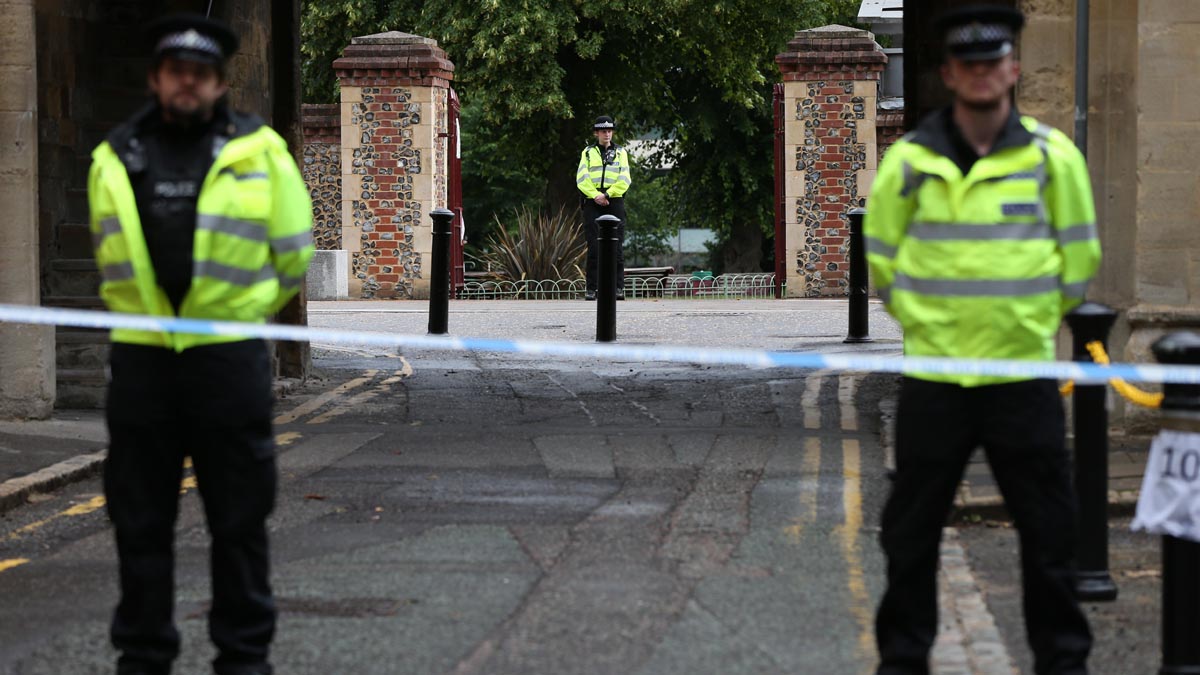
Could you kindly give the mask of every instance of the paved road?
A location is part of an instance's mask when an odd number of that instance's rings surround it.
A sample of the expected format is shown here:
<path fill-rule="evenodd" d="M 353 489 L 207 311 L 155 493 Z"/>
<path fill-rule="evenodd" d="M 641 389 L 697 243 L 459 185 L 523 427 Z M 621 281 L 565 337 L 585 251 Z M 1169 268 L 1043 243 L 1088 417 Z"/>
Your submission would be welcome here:
<path fill-rule="evenodd" d="M 445 352 L 395 353 L 355 346 L 317 347 L 320 377 L 282 400 L 276 421 L 283 481 L 272 526 L 275 587 L 282 615 L 273 655 L 279 673 L 645 673 L 870 673 L 874 664 L 871 619 L 883 576 L 876 521 L 887 487 L 882 443 L 895 376 L 636 362 L 548 361 L 539 357 Z M 0 673 L 15 675 L 112 672 L 105 627 L 115 599 L 115 557 L 97 480 L 74 485 L 3 516 L 0 532 Z M 950 529 L 943 555 L 942 631 L 934 659 L 937 674 L 1029 672 L 1013 600 L 1015 565 L 994 563 L 1008 533 L 1002 527 Z M 622 304 L 620 339 L 793 350 L 845 350 L 832 306 L 802 305 L 791 314 L 753 304 L 629 303 Z M 206 637 L 207 536 L 191 477 L 184 481 L 177 550 L 178 620 L 186 643 L 176 673 L 204 673 L 213 654 Z M 538 325 L 566 340 L 589 340 L 591 306 L 580 302 L 548 307 L 519 302 L 490 313 L 471 303 L 456 303 L 450 331 L 462 335 L 524 337 Z M 313 305 L 313 325 L 423 333 L 424 311 L 398 304 L 355 307 Z M 883 339 L 865 349 L 897 352 L 893 325 L 878 320 L 872 330 Z"/>
<path fill-rule="evenodd" d="M 492 354 L 383 355 L 379 353 L 318 350 L 324 379 L 284 401 L 277 421 L 284 480 L 274 521 L 275 584 L 282 612 L 275 662 L 285 673 L 656 673 L 867 672 L 872 664 L 870 617 L 882 569 L 871 521 L 883 492 L 876 400 L 888 390 L 889 377 L 647 363 L 552 363 Z M 0 574 L 2 652 L 0 672 L 57 674 L 99 672 L 111 661 L 104 628 L 114 597 L 113 550 L 96 481 L 9 514 L 0 559 L 29 561 Z M 180 622 L 186 642 L 179 672 L 202 672 L 211 652 L 205 640 L 205 531 L 192 484 L 186 482 L 179 541 Z"/>

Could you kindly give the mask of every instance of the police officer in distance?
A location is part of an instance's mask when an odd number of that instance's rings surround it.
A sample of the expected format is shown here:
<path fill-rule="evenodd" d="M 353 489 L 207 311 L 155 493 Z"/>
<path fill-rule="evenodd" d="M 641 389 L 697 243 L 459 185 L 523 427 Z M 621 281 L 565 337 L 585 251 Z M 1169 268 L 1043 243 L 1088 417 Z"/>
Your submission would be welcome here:
<path fill-rule="evenodd" d="M 238 38 L 226 25 L 197 15 L 171 15 L 148 27 L 154 58 L 147 77 L 153 100 L 114 131 L 94 150 L 88 190 L 96 262 L 102 273 L 101 297 L 112 312 L 262 323 L 298 292 L 313 251 L 309 194 L 285 142 L 259 119 L 226 106 L 225 62 L 238 48 Z M 113 331 L 107 410 L 110 445 L 104 471 L 104 489 L 115 532 L 120 570 L 120 599 L 111 624 L 111 639 L 119 653 L 118 674 L 168 674 L 179 651 L 179 634 L 173 622 L 173 536 L 185 456 L 192 460 L 211 538 L 212 603 L 208 618 L 210 635 L 218 650 L 213 672 L 223 675 L 264 675 L 272 672 L 267 656 L 277 617 L 270 586 L 266 519 L 273 507 L 277 480 L 271 424 L 272 368 L 265 342 L 241 336 L 117 329 Z"/>
<path fill-rule="evenodd" d="M 595 300 L 598 283 L 598 226 L 595 219 L 603 215 L 613 215 L 620 219 L 618 227 L 617 265 L 615 277 L 617 300 L 624 300 L 624 265 L 623 248 L 626 214 L 623 197 L 631 185 L 631 177 L 628 154 L 625 149 L 613 143 L 615 124 L 611 116 L 599 116 L 592 127 L 597 143 L 588 145 L 581 154 L 576 177 L 577 186 L 583 195 L 582 207 L 587 244 L 585 300 Z"/>
<path fill-rule="evenodd" d="M 1045 361 L 1054 358 L 1054 339 L 1064 313 L 1079 304 L 1101 258 L 1088 172 L 1083 157 L 1064 134 L 1017 113 L 1010 96 L 1021 72 L 1012 50 L 1024 16 L 1009 8 L 974 4 L 943 14 L 936 24 L 945 41 L 942 81 L 954 95 L 952 106 L 931 115 L 887 152 L 872 187 L 865 224 L 869 264 L 879 293 L 904 330 L 905 355 Z M 936 577 L 941 531 L 970 453 L 982 445 L 1020 536 L 1025 621 L 1038 675 L 1084 675 L 1092 638 L 1074 591 L 1075 508 L 1065 448 L 1064 413 L 1055 382 L 1028 378 L 914 374 L 902 380 L 897 416 L 895 480 L 883 514 L 881 540 L 888 561 L 886 590 L 875 620 L 881 675 L 929 673 L 928 655 L 937 633 Z"/>

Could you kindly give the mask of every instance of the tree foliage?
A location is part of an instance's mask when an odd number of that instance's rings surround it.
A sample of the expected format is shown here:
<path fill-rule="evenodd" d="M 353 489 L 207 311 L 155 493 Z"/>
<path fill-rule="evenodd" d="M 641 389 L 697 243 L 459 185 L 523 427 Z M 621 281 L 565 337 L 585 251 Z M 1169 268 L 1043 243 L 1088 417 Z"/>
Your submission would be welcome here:
<path fill-rule="evenodd" d="M 723 243 L 726 267 L 758 268 L 762 238 L 771 232 L 772 157 L 770 90 L 779 75 L 773 60 L 796 30 L 852 20 L 858 0 L 398 0 L 304 0 L 301 26 L 305 99 L 311 102 L 334 102 L 338 93 L 330 65 L 354 36 L 396 30 L 433 37 L 456 64 L 455 87 L 463 103 L 464 188 L 468 226 L 510 216 L 525 206 L 552 212 L 579 203 L 573 173 L 581 150 L 590 138 L 590 121 L 601 113 L 618 119 L 618 143 L 653 129 L 675 140 L 669 194 L 684 224 L 717 229 Z"/>

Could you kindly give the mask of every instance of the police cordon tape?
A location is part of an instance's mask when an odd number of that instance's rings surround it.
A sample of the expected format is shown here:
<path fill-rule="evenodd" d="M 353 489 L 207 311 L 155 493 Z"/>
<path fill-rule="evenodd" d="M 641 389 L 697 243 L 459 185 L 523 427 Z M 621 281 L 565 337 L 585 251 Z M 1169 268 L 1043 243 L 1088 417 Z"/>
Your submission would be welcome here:
<path fill-rule="evenodd" d="M 116 328 L 192 334 L 241 336 L 283 341 L 298 341 L 324 345 L 396 347 L 420 350 L 512 353 L 573 358 L 587 357 L 612 360 L 654 361 L 746 366 L 762 368 L 817 369 L 880 372 L 1015 377 L 1074 380 L 1078 383 L 1100 384 L 1117 377 L 1130 382 L 1200 384 L 1200 366 L 1116 363 L 1108 365 L 1076 362 L 851 355 L 654 345 L 639 346 L 604 343 L 574 343 L 402 334 L 328 329 L 276 324 L 261 324 L 124 314 L 96 311 L 0 304 L 0 323 L 13 323 L 111 329 Z"/>

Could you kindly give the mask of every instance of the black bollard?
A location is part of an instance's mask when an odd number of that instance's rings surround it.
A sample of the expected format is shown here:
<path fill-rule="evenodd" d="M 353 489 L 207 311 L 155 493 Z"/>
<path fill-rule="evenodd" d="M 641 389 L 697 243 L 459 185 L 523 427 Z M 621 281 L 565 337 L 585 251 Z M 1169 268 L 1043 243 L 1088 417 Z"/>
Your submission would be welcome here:
<path fill-rule="evenodd" d="M 848 335 L 843 343 L 862 343 L 873 342 L 869 335 L 868 302 L 868 271 L 863 230 L 863 221 L 867 210 L 860 208 L 854 208 L 848 214 L 850 223 L 849 274 L 849 308 Z"/>
<path fill-rule="evenodd" d="M 1162 542 L 1162 663 L 1159 675 L 1200 675 L 1200 593 L 1200 543 L 1165 535 Z M 1163 387 L 1162 418 L 1161 429 L 1200 434 L 1200 385 L 1168 384 Z M 1163 364 L 1200 365 L 1200 334 L 1178 331 L 1161 338 L 1151 346 L 1156 359 Z"/>
<path fill-rule="evenodd" d="M 601 215 L 596 220 L 598 231 L 598 278 L 597 301 L 597 342 L 611 342 L 616 340 L 616 275 L 617 248 L 620 244 L 617 237 L 617 229 L 621 219 L 612 215 Z"/>
<path fill-rule="evenodd" d="M 448 333 L 448 306 L 450 282 L 450 241 L 454 212 L 444 208 L 432 210 L 430 215 L 433 221 L 432 234 L 429 319 L 428 324 L 428 334 L 441 335 Z"/>
<path fill-rule="evenodd" d="M 1107 383 L 1076 385 L 1073 396 L 1075 489 L 1078 506 L 1077 575 L 1076 588 L 1079 599 L 1087 601 L 1114 601 L 1119 593 L 1110 575 L 1108 566 L 1108 436 Z M 1090 363 L 1094 360 L 1085 346 L 1090 342 L 1099 341 L 1107 348 L 1107 338 L 1118 314 L 1109 307 L 1093 302 L 1085 302 L 1067 315 L 1066 320 L 1072 331 L 1073 345 L 1073 360 Z"/>

